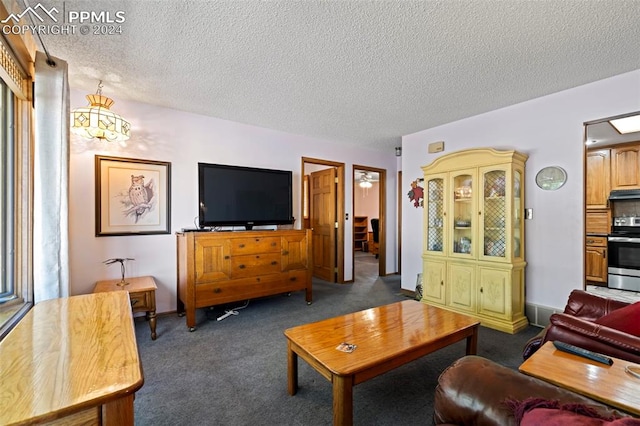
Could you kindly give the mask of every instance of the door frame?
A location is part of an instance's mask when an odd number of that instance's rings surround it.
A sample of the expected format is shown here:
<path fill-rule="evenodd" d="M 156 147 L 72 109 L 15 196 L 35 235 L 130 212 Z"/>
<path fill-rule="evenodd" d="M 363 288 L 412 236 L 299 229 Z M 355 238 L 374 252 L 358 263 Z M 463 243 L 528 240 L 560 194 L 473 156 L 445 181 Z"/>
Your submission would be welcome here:
<path fill-rule="evenodd" d="M 376 168 L 376 167 L 353 164 L 352 167 L 352 188 L 355 186 L 355 174 L 356 170 L 371 172 L 377 172 L 379 175 L 378 189 L 379 219 L 379 237 L 378 250 L 379 256 L 378 260 L 379 270 L 379 276 L 386 276 L 386 173 L 386 169 Z M 352 189 L 352 214 L 355 217 L 355 190 Z M 352 268 L 355 272 L 355 256 L 352 256 Z"/>
<path fill-rule="evenodd" d="M 344 229 L 345 225 L 345 199 L 344 195 L 345 191 L 345 163 L 307 157 L 301 157 L 301 181 L 300 194 L 301 212 L 304 212 L 305 192 L 305 164 L 310 164 L 319 165 L 336 168 L 336 175 L 338 180 L 336 190 L 336 220 L 338 224 L 338 229 L 336 239 L 335 255 L 337 271 L 336 278 L 336 283 L 345 284 L 344 271 L 344 249 L 345 233 Z"/>

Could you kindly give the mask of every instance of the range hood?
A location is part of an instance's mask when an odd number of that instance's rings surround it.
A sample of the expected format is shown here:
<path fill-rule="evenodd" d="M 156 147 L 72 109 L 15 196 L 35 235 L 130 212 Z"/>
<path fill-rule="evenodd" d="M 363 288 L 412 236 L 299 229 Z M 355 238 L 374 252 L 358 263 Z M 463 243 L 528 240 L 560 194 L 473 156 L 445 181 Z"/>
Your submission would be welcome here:
<path fill-rule="evenodd" d="M 628 190 L 612 190 L 609 197 L 609 200 L 640 200 L 640 189 L 632 189 Z"/>

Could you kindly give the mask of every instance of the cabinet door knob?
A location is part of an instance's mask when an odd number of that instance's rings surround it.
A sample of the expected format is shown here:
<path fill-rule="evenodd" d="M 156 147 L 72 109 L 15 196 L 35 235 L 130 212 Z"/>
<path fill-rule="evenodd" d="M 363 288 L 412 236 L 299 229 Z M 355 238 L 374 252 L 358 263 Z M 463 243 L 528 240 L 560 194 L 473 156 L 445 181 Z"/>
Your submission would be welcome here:
<path fill-rule="evenodd" d="M 444 284 L 443 280 L 441 280 L 441 286 L 445 285 Z"/>
<path fill-rule="evenodd" d="M 483 293 L 483 289 L 484 288 L 480 287 L 480 293 Z"/>
<path fill-rule="evenodd" d="M 244 248 L 245 246 L 245 244 L 240 244 L 239 246 L 240 248 Z"/>
<path fill-rule="evenodd" d="M 240 270 L 241 269 L 245 269 L 243 268 L 247 267 L 243 264 L 242 264 L 238 266 Z"/>
<path fill-rule="evenodd" d="M 290 253 L 286 250 L 285 249 L 282 253 L 282 255 L 287 255 Z"/>
<path fill-rule="evenodd" d="M 273 261 L 272 260 L 271 265 L 277 265 L 277 261 Z"/>
<path fill-rule="evenodd" d="M 221 288 L 215 288 L 214 287 L 213 292 L 217 294 L 217 293 L 221 293 L 222 292 Z"/>
<path fill-rule="evenodd" d="M 607 253 L 606 248 L 603 252 L 603 258 L 606 259 L 607 257 Z"/>

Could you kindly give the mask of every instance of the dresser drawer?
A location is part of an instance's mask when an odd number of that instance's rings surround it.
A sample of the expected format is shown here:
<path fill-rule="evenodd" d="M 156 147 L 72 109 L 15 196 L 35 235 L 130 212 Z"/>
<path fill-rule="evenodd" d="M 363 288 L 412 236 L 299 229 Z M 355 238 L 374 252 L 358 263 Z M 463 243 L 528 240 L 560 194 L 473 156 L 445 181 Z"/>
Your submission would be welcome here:
<path fill-rule="evenodd" d="M 275 237 L 257 237 L 237 238 L 231 239 L 231 253 L 233 256 L 250 254 L 267 253 L 280 253 L 281 249 L 281 242 L 280 237 L 273 236 Z"/>
<path fill-rule="evenodd" d="M 204 284 L 200 284 L 196 286 L 196 299 L 198 307 L 203 307 L 216 305 L 236 301 L 241 301 L 264 296 L 276 294 L 280 292 L 284 293 L 290 284 L 288 273 L 280 273 L 271 275 L 257 277 L 237 279 L 221 282 L 216 282 Z M 281 287 L 283 291 L 273 291 Z"/>
<path fill-rule="evenodd" d="M 281 257 L 280 253 L 260 253 L 260 254 L 237 256 L 233 256 L 231 259 L 231 274 L 233 279 L 239 278 L 259 276 L 273 274 L 281 272 Z"/>

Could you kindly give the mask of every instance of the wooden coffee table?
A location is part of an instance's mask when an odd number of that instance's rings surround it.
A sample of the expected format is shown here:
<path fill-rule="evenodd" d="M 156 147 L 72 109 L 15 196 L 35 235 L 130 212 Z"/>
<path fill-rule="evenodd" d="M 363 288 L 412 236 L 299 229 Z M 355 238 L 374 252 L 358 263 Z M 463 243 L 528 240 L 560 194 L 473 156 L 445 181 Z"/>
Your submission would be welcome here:
<path fill-rule="evenodd" d="M 570 390 L 635 415 L 640 415 L 640 379 L 636 378 L 625 372 L 625 366 L 638 364 L 612 357 L 614 363 L 610 366 L 575 355 L 563 352 L 556 349 L 552 342 L 547 342 L 518 368 L 521 372 Z"/>
<path fill-rule="evenodd" d="M 353 386 L 466 338 L 466 354 L 476 354 L 479 323 L 476 319 L 432 306 L 413 300 L 407 300 L 288 329 L 284 333 L 288 340 L 288 393 L 295 396 L 298 385 L 298 355 L 333 384 L 333 425 L 351 425 L 353 421 Z M 336 349 L 342 343 L 356 345 L 351 353 Z"/>

